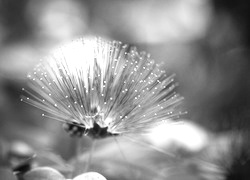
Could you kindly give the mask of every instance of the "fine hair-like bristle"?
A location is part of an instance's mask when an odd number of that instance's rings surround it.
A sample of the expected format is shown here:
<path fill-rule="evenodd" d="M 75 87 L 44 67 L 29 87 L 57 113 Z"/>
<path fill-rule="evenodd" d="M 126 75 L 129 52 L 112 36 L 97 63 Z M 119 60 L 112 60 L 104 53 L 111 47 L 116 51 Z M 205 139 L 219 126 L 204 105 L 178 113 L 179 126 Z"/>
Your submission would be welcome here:
<path fill-rule="evenodd" d="M 181 110 L 182 97 L 175 92 L 176 84 L 174 80 L 174 75 L 168 75 L 165 71 L 160 69 L 159 65 L 154 62 L 146 52 L 138 52 L 135 47 L 131 47 L 118 41 L 111 41 L 96 37 L 88 37 L 86 38 L 81 38 L 69 44 L 58 49 L 50 56 L 44 59 L 35 67 L 33 72 L 28 74 L 29 84 L 29 89 L 23 89 L 25 93 L 21 100 L 43 110 L 51 115 L 49 117 L 68 123 L 72 123 L 79 124 L 87 130 L 90 130 L 97 125 L 101 128 L 106 128 L 108 133 L 112 134 L 135 133 L 144 133 L 157 124 L 163 121 L 169 121 L 177 119 L 184 113 Z"/>

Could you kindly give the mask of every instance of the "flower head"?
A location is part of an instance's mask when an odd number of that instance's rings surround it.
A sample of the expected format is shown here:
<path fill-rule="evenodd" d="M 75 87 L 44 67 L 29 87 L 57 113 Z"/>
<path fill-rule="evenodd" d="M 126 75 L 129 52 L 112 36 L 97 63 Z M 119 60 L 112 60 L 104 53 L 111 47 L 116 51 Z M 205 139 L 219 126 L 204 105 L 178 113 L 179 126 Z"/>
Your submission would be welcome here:
<path fill-rule="evenodd" d="M 163 121 L 175 120 L 182 114 L 181 109 L 181 103 L 183 98 L 175 92 L 176 84 L 174 81 L 174 75 L 169 75 L 154 62 L 146 52 L 138 52 L 135 47 L 131 47 L 118 41 L 109 41 L 101 38 L 93 37 L 88 38 L 82 38 L 58 49 L 50 56 L 41 61 L 34 69 L 34 71 L 28 75 L 30 90 L 23 89 L 27 95 L 23 96 L 21 100 L 41 109 L 50 114 L 56 119 L 70 124 L 74 123 L 84 128 L 85 134 L 89 134 L 92 137 L 105 137 L 109 135 L 114 135 L 126 133 L 144 133 L 157 124 Z"/>

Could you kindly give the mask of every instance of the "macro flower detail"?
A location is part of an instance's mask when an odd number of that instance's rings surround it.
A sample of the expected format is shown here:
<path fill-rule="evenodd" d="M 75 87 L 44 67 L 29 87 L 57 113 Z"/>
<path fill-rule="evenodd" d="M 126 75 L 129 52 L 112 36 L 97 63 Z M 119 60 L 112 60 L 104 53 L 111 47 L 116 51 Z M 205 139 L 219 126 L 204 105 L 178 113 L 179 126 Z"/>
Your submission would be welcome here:
<path fill-rule="evenodd" d="M 43 116 L 79 126 L 84 130 L 84 134 L 94 138 L 102 138 L 107 136 L 116 135 L 127 133 L 146 133 L 150 129 L 163 121 L 170 121 L 178 119 L 180 115 L 186 113 L 181 110 L 181 106 L 183 98 L 175 92 L 177 84 L 174 80 L 174 75 L 169 75 L 145 52 L 138 52 L 136 48 L 117 41 L 111 41 L 96 37 L 87 37 L 76 40 L 56 50 L 52 55 L 44 59 L 35 67 L 33 72 L 28 75 L 29 89 L 23 89 L 24 93 L 21 100 L 43 110 L 49 114 L 43 114 Z"/>

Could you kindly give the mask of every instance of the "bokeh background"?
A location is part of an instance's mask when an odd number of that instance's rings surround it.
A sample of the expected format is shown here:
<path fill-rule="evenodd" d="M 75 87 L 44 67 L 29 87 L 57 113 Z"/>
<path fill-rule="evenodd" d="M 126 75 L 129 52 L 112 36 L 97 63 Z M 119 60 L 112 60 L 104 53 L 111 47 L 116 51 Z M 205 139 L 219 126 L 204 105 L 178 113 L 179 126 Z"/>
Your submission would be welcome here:
<path fill-rule="evenodd" d="M 21 88 L 26 86 L 26 75 L 41 58 L 50 53 L 52 49 L 81 36 L 94 35 L 117 40 L 137 46 L 140 51 L 147 51 L 159 63 L 164 62 L 164 68 L 170 72 L 175 73 L 179 86 L 178 90 L 185 98 L 185 106 L 189 113 L 182 126 L 166 127 L 157 130 L 151 135 L 139 141 L 144 141 L 156 147 L 175 154 L 174 158 L 146 146 L 142 146 L 123 139 L 118 144 L 112 139 L 99 142 L 93 153 L 93 157 L 90 168 L 103 174 L 109 179 L 169 179 L 173 180 L 182 179 L 218 179 L 226 177 L 224 166 L 230 167 L 235 155 L 244 148 L 248 149 L 247 141 L 249 128 L 250 109 L 250 64 L 249 60 L 250 30 L 250 6 L 248 0 L 101 0 L 0 0 L 0 167 L 0 175 L 6 179 L 14 179 L 11 174 L 9 159 L 9 154 L 19 154 L 36 152 L 38 156 L 36 161 L 39 166 L 53 166 L 65 173 L 71 171 L 70 162 L 76 151 L 77 140 L 68 136 L 61 128 L 61 124 L 41 117 L 41 111 L 20 102 Z M 80 159 L 86 159 L 91 142 L 87 137 L 82 139 L 84 154 Z M 87 162 L 79 160 L 80 166 L 84 166 Z"/>

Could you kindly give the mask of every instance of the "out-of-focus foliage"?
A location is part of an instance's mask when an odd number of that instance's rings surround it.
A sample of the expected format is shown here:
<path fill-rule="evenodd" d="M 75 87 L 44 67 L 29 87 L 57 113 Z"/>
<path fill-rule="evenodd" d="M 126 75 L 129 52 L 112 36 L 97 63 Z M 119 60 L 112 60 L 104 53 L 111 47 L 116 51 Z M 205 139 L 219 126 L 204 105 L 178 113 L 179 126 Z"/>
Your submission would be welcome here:
<path fill-rule="evenodd" d="M 38 167 L 40 168 L 36 168 L 30 171 L 25 174 L 24 173 L 23 179 L 26 180 L 46 180 L 44 179 L 49 180 L 65 180 L 64 176 L 59 172 L 54 169 L 47 167 Z"/>
<path fill-rule="evenodd" d="M 76 176 L 73 180 L 107 180 L 105 177 L 98 173 L 94 172 L 90 172 L 86 173 Z"/>

